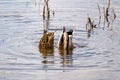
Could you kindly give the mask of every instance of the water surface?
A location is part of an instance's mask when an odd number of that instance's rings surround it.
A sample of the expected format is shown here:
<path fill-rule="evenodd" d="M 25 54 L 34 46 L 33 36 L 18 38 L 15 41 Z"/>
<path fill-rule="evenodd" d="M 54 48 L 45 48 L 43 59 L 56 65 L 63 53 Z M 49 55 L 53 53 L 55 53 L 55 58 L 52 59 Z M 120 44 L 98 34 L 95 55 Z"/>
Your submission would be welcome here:
<path fill-rule="evenodd" d="M 97 24 L 98 20 L 98 16 L 99 16 L 97 7 L 96 3 L 99 2 L 101 7 L 106 6 L 107 2 L 107 0 L 106 1 L 102 0 L 66 0 L 50 0 L 50 9 L 51 11 L 55 11 L 55 15 L 51 17 L 49 21 L 43 21 L 42 17 L 42 13 L 41 10 L 43 6 L 43 1 L 41 0 L 1 0 L 0 3 L 0 80 L 69 80 L 119 80 L 120 78 L 119 76 L 120 72 L 120 51 L 119 53 L 120 45 L 120 26 L 119 28 L 120 22 L 119 24 L 120 18 L 120 9 L 119 7 L 120 3 L 118 0 L 114 0 L 112 1 L 112 5 L 114 5 L 117 16 L 117 17 L 114 24 L 113 25 L 113 30 L 106 29 L 104 30 L 98 28 L 94 30 L 91 37 L 88 40 L 85 27 L 88 13 L 90 15 L 92 19 L 94 19 Z M 54 52 L 52 52 L 52 55 L 46 57 L 43 53 L 39 52 L 38 46 L 40 39 L 42 36 L 43 30 L 45 26 L 48 26 L 48 30 L 51 31 L 55 31 L 57 28 L 57 32 L 55 33 L 55 37 Z M 74 50 L 70 51 L 65 51 L 61 52 L 57 47 L 57 42 L 61 32 L 62 32 L 62 26 L 66 26 L 67 30 L 71 29 L 71 27 L 74 31 L 73 38 L 73 42 L 76 47 Z M 63 53 L 70 54 L 68 55 L 63 55 Z M 101 23 L 101 27 L 103 26 Z"/>

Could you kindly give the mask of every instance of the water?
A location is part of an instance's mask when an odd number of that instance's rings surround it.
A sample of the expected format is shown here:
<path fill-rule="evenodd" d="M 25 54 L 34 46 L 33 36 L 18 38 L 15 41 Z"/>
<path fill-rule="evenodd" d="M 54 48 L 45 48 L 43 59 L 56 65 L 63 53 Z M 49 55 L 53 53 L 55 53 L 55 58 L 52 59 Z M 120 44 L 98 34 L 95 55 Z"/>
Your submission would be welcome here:
<path fill-rule="evenodd" d="M 97 7 L 96 3 L 99 2 L 101 6 L 105 6 L 107 4 L 107 0 L 106 1 L 102 0 L 66 0 L 50 0 L 50 7 L 51 11 L 55 11 L 55 16 L 51 16 L 51 17 L 47 24 L 47 22 L 42 20 L 42 16 L 41 10 L 43 2 L 42 0 L 1 0 L 0 3 L 0 80 L 69 80 L 119 80 L 120 78 L 119 76 L 120 72 L 120 54 L 119 50 L 120 48 L 120 26 L 119 28 L 120 22 L 119 24 L 120 18 L 120 7 L 119 9 L 120 2 L 117 0 L 112 1 L 113 6 L 114 5 L 117 16 L 117 17 L 113 25 L 113 30 L 106 29 L 104 30 L 98 28 L 94 30 L 91 37 L 88 40 L 86 32 L 85 27 L 87 16 L 88 13 L 95 21 L 97 24 L 98 16 L 99 16 Z M 45 26 L 48 25 L 49 29 L 49 31 L 55 31 L 57 28 L 57 33 L 56 31 L 55 36 L 54 53 L 46 59 L 44 54 L 40 52 L 39 53 L 38 45 L 43 32 L 44 26 Z M 67 30 L 68 29 L 72 28 L 74 31 L 73 39 L 74 45 L 77 47 L 72 51 L 64 51 L 64 53 L 68 53 L 71 54 L 67 56 L 64 60 L 64 55 L 59 51 L 57 47 L 57 43 L 59 36 L 62 31 L 62 26 L 66 26 Z M 40 6 L 39 6 L 38 2 L 40 2 Z"/>

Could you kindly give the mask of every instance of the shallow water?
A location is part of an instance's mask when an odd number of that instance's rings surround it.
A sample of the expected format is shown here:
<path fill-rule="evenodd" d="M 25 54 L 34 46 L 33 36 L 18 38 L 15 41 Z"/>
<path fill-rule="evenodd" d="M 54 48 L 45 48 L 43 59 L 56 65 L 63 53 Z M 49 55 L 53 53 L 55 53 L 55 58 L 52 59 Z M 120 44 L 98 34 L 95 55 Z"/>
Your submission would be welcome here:
<path fill-rule="evenodd" d="M 92 34 L 92 35 L 88 40 L 85 27 L 86 23 L 87 15 L 88 14 L 94 19 L 97 24 L 98 20 L 98 16 L 99 16 L 97 7 L 96 3 L 99 2 L 101 7 L 106 5 L 107 4 L 107 0 L 106 1 L 102 0 L 66 0 L 50 0 L 50 7 L 51 11 L 55 11 L 55 15 L 51 17 L 49 21 L 43 21 L 42 16 L 41 8 L 42 8 L 43 1 L 41 0 L 1 0 L 0 3 L 0 80 L 69 80 L 119 80 L 120 78 L 119 73 L 120 75 L 120 51 L 119 53 L 120 45 L 120 29 L 119 24 L 120 18 L 120 2 L 117 0 L 112 1 L 113 6 L 114 5 L 117 16 L 117 18 L 114 23 L 113 26 L 113 30 L 106 29 L 104 30 L 97 28 L 96 28 Z M 57 32 L 55 34 L 55 38 L 54 51 L 51 55 L 46 58 L 45 54 L 39 52 L 38 45 L 43 32 L 43 30 L 45 26 L 47 26 L 49 31 L 55 31 L 57 28 Z M 66 26 L 67 30 L 68 30 L 72 28 L 74 31 L 73 38 L 73 42 L 76 47 L 73 51 L 64 51 L 62 52 L 57 49 L 57 42 L 61 32 L 62 32 L 62 26 Z M 61 53 L 65 53 L 70 54 L 66 56 Z M 103 26 L 102 24 L 101 27 Z"/>

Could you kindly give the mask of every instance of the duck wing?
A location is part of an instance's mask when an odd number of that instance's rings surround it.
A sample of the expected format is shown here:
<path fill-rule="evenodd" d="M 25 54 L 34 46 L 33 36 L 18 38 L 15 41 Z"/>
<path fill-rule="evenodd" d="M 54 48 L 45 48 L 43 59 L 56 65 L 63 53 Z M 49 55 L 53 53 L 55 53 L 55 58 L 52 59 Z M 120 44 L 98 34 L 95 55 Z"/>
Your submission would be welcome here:
<path fill-rule="evenodd" d="M 60 36 L 59 40 L 58 41 L 58 48 L 62 48 L 64 43 L 64 37 L 63 32 Z"/>

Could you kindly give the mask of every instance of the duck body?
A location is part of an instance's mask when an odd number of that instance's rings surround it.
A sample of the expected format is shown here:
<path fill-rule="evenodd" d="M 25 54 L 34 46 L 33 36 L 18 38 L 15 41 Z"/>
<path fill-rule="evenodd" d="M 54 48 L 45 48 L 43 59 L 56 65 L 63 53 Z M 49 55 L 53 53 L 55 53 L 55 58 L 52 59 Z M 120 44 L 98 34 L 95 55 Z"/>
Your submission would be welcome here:
<path fill-rule="evenodd" d="M 60 37 L 58 43 L 58 48 L 61 49 L 73 49 L 72 36 L 73 30 L 69 30 L 67 33 L 64 26 L 63 28 L 63 32 Z"/>
<path fill-rule="evenodd" d="M 42 49 L 53 49 L 54 47 L 54 32 L 47 33 L 47 31 L 44 31 L 43 35 L 39 43 L 39 47 L 40 51 Z"/>

